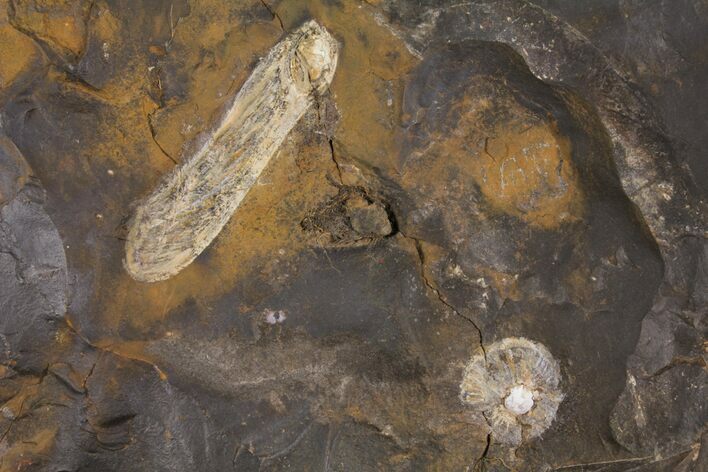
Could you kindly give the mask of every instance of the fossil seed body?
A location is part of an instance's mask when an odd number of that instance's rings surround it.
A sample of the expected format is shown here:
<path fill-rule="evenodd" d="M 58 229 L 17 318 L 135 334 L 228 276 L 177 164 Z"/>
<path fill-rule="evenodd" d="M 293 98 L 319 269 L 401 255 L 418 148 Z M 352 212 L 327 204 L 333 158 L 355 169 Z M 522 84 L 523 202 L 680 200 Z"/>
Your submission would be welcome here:
<path fill-rule="evenodd" d="M 559 389 L 560 369 L 558 364 L 546 347 L 539 343 L 522 338 L 506 338 L 489 346 L 486 351 L 486 359 L 484 354 L 475 355 L 467 365 L 461 387 L 461 400 L 466 404 L 482 412 L 490 424 L 495 441 L 512 446 L 518 446 L 524 440 L 539 436 L 548 428 L 554 419 L 563 395 Z"/>
<path fill-rule="evenodd" d="M 233 104 L 213 134 L 184 164 L 174 170 L 149 197 L 138 206 L 129 228 L 126 246 L 125 268 L 135 280 L 150 282 L 167 279 L 191 263 L 221 231 L 293 127 L 313 103 L 316 95 L 327 90 L 337 67 L 338 44 L 326 30 L 314 21 L 309 21 L 281 41 L 259 63 L 235 98 Z"/>

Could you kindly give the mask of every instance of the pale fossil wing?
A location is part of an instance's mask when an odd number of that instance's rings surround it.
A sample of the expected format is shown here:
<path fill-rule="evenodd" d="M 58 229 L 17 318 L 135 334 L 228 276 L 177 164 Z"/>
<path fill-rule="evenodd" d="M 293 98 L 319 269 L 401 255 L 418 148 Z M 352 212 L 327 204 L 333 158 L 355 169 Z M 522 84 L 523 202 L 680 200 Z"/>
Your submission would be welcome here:
<path fill-rule="evenodd" d="M 231 107 L 214 132 L 200 148 L 179 167 L 170 173 L 154 192 L 139 205 L 129 226 L 124 266 L 133 278 L 147 282 L 167 279 L 191 263 L 221 231 L 293 127 L 313 103 L 315 94 L 324 92 L 330 84 L 337 66 L 338 45 L 335 39 L 315 21 L 309 21 L 281 41 L 259 63 L 235 98 Z"/>

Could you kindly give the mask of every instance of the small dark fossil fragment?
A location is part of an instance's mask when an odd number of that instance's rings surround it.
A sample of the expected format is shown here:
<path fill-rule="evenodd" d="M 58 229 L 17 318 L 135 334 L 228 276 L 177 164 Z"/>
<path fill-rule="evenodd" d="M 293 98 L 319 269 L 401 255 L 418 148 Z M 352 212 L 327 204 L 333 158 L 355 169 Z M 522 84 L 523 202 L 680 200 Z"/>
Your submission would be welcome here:
<path fill-rule="evenodd" d="M 317 208 L 311 211 L 303 220 L 301 225 L 304 230 L 315 233 L 317 241 L 323 245 L 346 246 L 356 246 L 366 244 L 394 233 L 394 226 L 384 203 L 368 193 L 362 187 L 346 186 L 340 186 L 338 194 L 326 201 Z"/>

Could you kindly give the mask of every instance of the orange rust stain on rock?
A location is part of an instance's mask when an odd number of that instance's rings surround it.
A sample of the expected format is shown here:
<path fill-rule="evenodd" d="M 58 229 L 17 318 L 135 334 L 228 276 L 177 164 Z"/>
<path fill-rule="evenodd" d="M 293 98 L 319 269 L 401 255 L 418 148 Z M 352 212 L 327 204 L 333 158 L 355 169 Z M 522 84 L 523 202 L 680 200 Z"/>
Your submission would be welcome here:
<path fill-rule="evenodd" d="M 0 21 L 0 93 L 19 78 L 41 57 L 41 52 L 34 42 L 27 36 L 21 33 L 11 26 Z"/>
<path fill-rule="evenodd" d="M 22 28 L 31 31 L 39 37 L 58 46 L 62 50 L 78 57 L 85 48 L 86 28 L 86 22 L 90 9 L 90 1 L 52 0 L 18 0 L 14 2 L 15 20 Z"/>
<path fill-rule="evenodd" d="M 588 267 L 583 266 L 576 269 L 571 272 L 564 277 L 564 286 L 567 288 L 569 296 L 574 303 L 585 308 L 589 308 L 592 300 L 594 290 L 593 289 L 592 273 Z"/>
<path fill-rule="evenodd" d="M 518 301 L 522 299 L 522 293 L 518 286 L 518 280 L 516 275 L 497 271 L 489 267 L 483 266 L 479 266 L 478 271 L 488 279 L 490 284 L 499 294 L 502 299 L 509 299 L 514 301 Z"/>
<path fill-rule="evenodd" d="M 470 176 L 481 192 L 487 204 L 493 209 L 519 218 L 530 225 L 546 229 L 552 229 L 580 217 L 582 196 L 577 176 L 572 163 L 572 149 L 570 140 L 559 133 L 553 121 L 535 116 L 521 106 L 503 88 L 494 92 L 499 102 L 493 103 L 488 99 L 473 99 L 468 95 L 455 106 L 460 115 L 457 127 L 445 141 L 445 149 L 454 154 L 467 153 L 473 157 L 460 165 L 462 172 Z"/>
<path fill-rule="evenodd" d="M 513 125 L 507 128 L 498 128 L 496 134 L 485 139 L 483 151 L 477 163 L 472 170 L 474 179 L 489 203 L 495 208 L 520 218 L 530 224 L 544 228 L 554 228 L 578 215 L 578 202 L 580 198 L 577 179 L 570 160 L 571 150 L 569 139 L 561 136 L 546 123 L 540 123 L 522 129 L 519 125 Z"/>
<path fill-rule="evenodd" d="M 404 183 L 441 202 L 461 202 L 466 198 L 474 198 L 488 211 L 475 216 L 482 219 L 500 213 L 515 216 L 534 228 L 554 229 L 565 223 L 575 221 L 583 216 L 583 194 L 572 159 L 572 148 L 570 140 L 561 134 L 551 119 L 539 117 L 518 103 L 504 85 L 493 85 L 477 78 L 470 81 L 470 89 L 465 96 L 450 106 L 449 116 L 454 116 L 456 121 L 445 132 L 435 131 L 429 138 L 430 146 L 414 154 L 404 169 Z M 461 208 L 468 213 L 477 209 Z M 459 207 L 447 203 L 450 209 Z"/>
<path fill-rule="evenodd" d="M 45 464 L 47 457 L 55 446 L 58 427 L 40 430 L 31 436 L 16 442 L 6 450 L 2 451 L 2 460 L 0 463 L 0 472 L 13 472 L 32 469 L 35 466 Z"/>
<path fill-rule="evenodd" d="M 165 94 L 166 81 L 172 80 L 167 71 L 153 69 L 154 76 L 152 85 L 155 95 L 161 96 L 165 106 L 155 112 L 152 121 L 157 140 L 166 151 L 179 161 L 185 160 L 182 154 L 184 144 L 210 129 L 250 74 L 252 67 L 279 39 L 280 31 L 272 22 L 254 22 L 243 24 L 229 20 L 232 16 L 239 16 L 247 7 L 254 8 L 260 3 L 246 2 L 241 8 L 227 3 L 209 1 L 181 20 L 170 45 L 170 54 L 180 54 L 179 62 L 189 69 L 187 100 Z"/>
<path fill-rule="evenodd" d="M 378 24 L 375 18 L 376 11 L 369 5 L 357 1 L 341 2 L 329 2 L 325 0 L 297 0 L 280 3 L 276 12 L 288 28 L 295 27 L 304 15 L 317 19 L 341 44 L 338 68 L 330 89 L 341 117 L 334 137 L 337 149 L 345 160 L 355 160 L 371 167 L 390 168 L 399 150 L 398 130 L 400 119 L 403 88 L 403 76 L 417 64 L 418 59 L 409 52 L 405 44 L 386 27 Z"/>
<path fill-rule="evenodd" d="M 34 378 L 21 378 L 17 381 L 21 382 L 22 386 L 18 393 L 2 405 L 2 414 L 4 418 L 16 419 L 26 414 L 32 402 L 40 393 L 40 388 L 41 386 L 38 379 Z"/>
<path fill-rule="evenodd" d="M 148 343 L 141 341 L 124 341 L 116 342 L 109 340 L 96 342 L 95 346 L 100 349 L 113 354 L 119 357 L 119 365 L 131 361 L 136 361 L 151 365 L 158 377 L 162 381 L 168 381 L 168 376 L 166 372 L 161 369 L 157 363 L 157 359 L 147 353 L 147 348 Z M 114 378 L 111 378 L 109 385 L 115 392 L 120 392 L 121 386 Z"/>

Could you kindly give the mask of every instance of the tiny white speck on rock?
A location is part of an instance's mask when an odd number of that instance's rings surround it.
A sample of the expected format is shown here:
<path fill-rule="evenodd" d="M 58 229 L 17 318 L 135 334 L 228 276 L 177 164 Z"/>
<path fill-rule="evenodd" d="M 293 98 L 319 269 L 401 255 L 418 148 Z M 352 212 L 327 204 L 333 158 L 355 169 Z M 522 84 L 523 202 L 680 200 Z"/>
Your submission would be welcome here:
<path fill-rule="evenodd" d="M 532 409 L 534 404 L 533 397 L 533 392 L 524 386 L 520 385 L 512 388 L 509 394 L 505 399 L 504 404 L 507 409 L 517 415 L 522 415 L 527 413 Z"/>
<path fill-rule="evenodd" d="M 283 323 L 287 318 L 285 312 L 281 310 L 276 311 L 270 310 L 265 311 L 265 317 L 266 323 L 273 325 Z"/>

